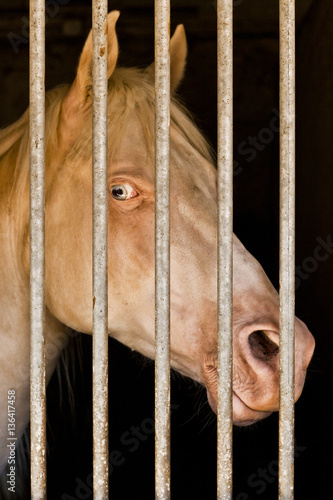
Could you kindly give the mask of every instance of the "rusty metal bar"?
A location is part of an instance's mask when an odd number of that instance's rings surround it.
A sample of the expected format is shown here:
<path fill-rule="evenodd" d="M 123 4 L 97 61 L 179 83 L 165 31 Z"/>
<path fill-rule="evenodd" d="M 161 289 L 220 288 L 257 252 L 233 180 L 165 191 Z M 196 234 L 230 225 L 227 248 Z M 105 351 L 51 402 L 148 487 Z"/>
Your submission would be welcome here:
<path fill-rule="evenodd" d="M 295 354 L 294 339 L 295 303 L 295 0 L 280 0 L 280 394 L 279 435 L 279 500 L 290 500 L 294 498 L 294 358 Z"/>
<path fill-rule="evenodd" d="M 107 40 L 107 20 L 108 4 L 107 0 L 93 0 L 93 97 L 93 117 L 92 121 L 93 131 L 93 254 L 93 414 L 93 491 L 95 500 L 104 500 L 108 498 L 108 201 L 107 178 L 107 110 L 108 81 L 107 74 L 108 45 Z"/>
<path fill-rule="evenodd" d="M 233 419 L 232 398 L 232 366 L 233 360 L 232 343 L 233 339 L 232 332 L 233 254 L 233 0 L 219 0 L 217 5 L 218 23 L 218 399 L 217 408 L 218 442 L 217 485 L 217 500 L 232 500 L 232 423 Z"/>
<path fill-rule="evenodd" d="M 45 202 L 45 4 L 44 0 L 30 0 L 30 131 L 30 324 L 31 336 L 30 359 L 30 385 L 31 473 L 31 497 L 35 500 L 42 500 L 46 498 L 46 401 L 45 364 L 45 224 L 44 212 Z"/>
<path fill-rule="evenodd" d="M 170 498 L 170 332 L 170 220 L 169 216 L 170 194 L 169 190 L 170 140 L 170 56 L 169 52 L 170 38 L 170 0 L 155 0 L 155 100 L 156 104 L 155 119 L 155 321 L 156 343 L 155 381 L 155 500 L 166 500 Z"/>

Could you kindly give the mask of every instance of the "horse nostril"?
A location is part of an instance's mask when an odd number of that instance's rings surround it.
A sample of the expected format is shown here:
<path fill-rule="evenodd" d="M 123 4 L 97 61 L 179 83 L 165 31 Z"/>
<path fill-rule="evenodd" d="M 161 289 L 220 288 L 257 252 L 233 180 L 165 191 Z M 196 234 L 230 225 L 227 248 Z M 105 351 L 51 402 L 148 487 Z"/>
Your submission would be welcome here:
<path fill-rule="evenodd" d="M 260 360 L 267 362 L 273 359 L 279 353 L 279 349 L 278 345 L 269 338 L 264 331 L 255 331 L 249 335 L 248 341 L 252 351 L 253 355 Z"/>

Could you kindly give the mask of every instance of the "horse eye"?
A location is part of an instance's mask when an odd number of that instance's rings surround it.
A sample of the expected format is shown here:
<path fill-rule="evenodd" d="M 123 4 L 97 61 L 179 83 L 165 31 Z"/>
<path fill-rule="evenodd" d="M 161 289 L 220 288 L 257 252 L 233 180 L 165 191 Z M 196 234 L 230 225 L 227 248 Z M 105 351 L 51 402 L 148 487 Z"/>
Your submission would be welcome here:
<path fill-rule="evenodd" d="M 113 198 L 119 201 L 122 201 L 131 199 L 137 196 L 138 196 L 138 194 L 133 187 L 127 184 L 118 184 L 111 187 L 111 194 Z"/>

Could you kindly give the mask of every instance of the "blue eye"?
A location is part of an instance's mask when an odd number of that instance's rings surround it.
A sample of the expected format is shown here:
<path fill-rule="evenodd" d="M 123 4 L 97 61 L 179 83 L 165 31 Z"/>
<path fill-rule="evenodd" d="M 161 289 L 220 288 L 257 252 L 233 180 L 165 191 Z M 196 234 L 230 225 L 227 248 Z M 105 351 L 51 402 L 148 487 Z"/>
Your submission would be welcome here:
<path fill-rule="evenodd" d="M 128 184 L 116 184 L 111 187 L 111 194 L 114 199 L 119 201 L 123 201 L 131 199 L 136 197 L 138 194 L 133 187 Z"/>

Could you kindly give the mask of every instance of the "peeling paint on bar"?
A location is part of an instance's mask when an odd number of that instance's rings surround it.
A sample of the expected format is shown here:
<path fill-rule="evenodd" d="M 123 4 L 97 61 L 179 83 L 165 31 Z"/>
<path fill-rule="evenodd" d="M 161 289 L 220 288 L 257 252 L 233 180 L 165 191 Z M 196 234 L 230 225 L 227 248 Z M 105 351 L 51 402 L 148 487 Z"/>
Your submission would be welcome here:
<path fill-rule="evenodd" d="M 30 0 L 30 7 L 30 160 L 30 320 L 31 336 L 30 359 L 30 386 L 31 472 L 31 497 L 35 500 L 42 500 L 46 498 L 46 408 L 45 359 L 45 222 L 44 214 L 45 200 L 45 38 L 45 0 Z"/>
<path fill-rule="evenodd" d="M 169 52 L 170 38 L 170 0 L 155 0 L 155 100 L 156 104 L 155 121 L 155 245 L 155 315 L 156 341 L 155 382 L 155 486 L 156 500 L 166 500 L 170 498 L 170 236 L 170 215 L 169 206 L 170 202 L 169 183 L 170 147 L 170 56 Z"/>
<path fill-rule="evenodd" d="M 218 23 L 218 396 L 217 411 L 218 433 L 217 496 L 218 500 L 232 500 L 232 423 L 233 419 L 232 396 L 232 366 L 233 362 L 232 347 L 233 338 L 232 334 L 233 274 L 233 0 L 219 0 L 217 5 Z"/>
<path fill-rule="evenodd" d="M 295 278 L 295 0 L 280 0 L 280 391 L 279 436 L 279 500 L 290 500 L 294 498 L 294 350 Z"/>
<path fill-rule="evenodd" d="M 92 305 L 93 311 L 93 491 L 95 500 L 104 500 L 108 498 L 108 375 L 108 201 L 107 178 L 107 94 L 108 90 L 107 67 L 107 32 L 105 28 L 107 20 L 108 4 L 106 0 L 93 0 L 93 127 L 93 287 Z"/>

